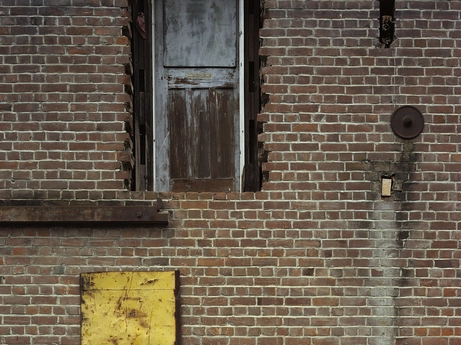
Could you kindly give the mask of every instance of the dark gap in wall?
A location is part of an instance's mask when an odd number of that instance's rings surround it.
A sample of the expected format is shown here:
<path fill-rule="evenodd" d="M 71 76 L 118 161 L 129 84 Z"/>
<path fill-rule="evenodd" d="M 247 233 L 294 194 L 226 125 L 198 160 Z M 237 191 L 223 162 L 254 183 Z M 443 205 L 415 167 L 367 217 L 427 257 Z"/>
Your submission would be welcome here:
<path fill-rule="evenodd" d="M 146 127 L 144 124 L 140 124 L 139 128 L 140 136 L 139 134 L 140 146 L 140 157 L 139 157 L 141 166 L 146 164 L 146 144 L 145 146 L 146 138 Z"/>
<path fill-rule="evenodd" d="M 244 96 L 245 108 L 245 164 L 243 182 L 243 191 L 257 191 L 261 189 L 261 167 L 259 154 L 259 144 L 258 139 L 260 126 L 257 124 L 262 102 L 260 87 L 261 83 L 260 70 L 262 63 L 259 53 L 260 43 L 259 31 L 262 22 L 260 17 L 262 5 L 261 0 L 246 0 L 244 14 L 245 36 L 244 49 L 245 55 L 244 59 L 245 73 L 245 92 Z"/>
<path fill-rule="evenodd" d="M 152 83 L 150 82 L 152 78 L 152 36 L 150 31 L 152 19 L 151 16 L 151 2 L 148 0 L 138 0 L 136 1 L 131 1 L 132 6 L 131 9 L 132 18 L 131 29 L 132 36 L 131 40 L 132 50 L 132 87 L 133 115 L 132 138 L 133 143 L 132 152 L 134 159 L 134 168 L 132 172 L 132 185 L 130 189 L 140 191 L 148 191 L 153 190 L 153 156 L 152 123 L 153 119 L 152 98 Z"/>
<path fill-rule="evenodd" d="M 410 236 L 410 232 L 408 231 L 400 231 L 397 235 L 397 241 L 402 247 L 405 239 L 406 241 Z"/>
<path fill-rule="evenodd" d="M 252 164 L 256 163 L 255 162 L 254 157 L 255 153 L 255 149 L 254 145 L 250 145 L 249 148 L 249 162 Z M 249 129 L 250 133 L 254 133 L 255 131 L 255 120 L 249 120 Z"/>
<path fill-rule="evenodd" d="M 145 76 L 144 69 L 139 69 L 139 86 L 140 92 L 145 92 Z"/>
<path fill-rule="evenodd" d="M 249 61 L 249 71 L 248 69 L 249 77 L 249 92 L 255 92 L 255 82 L 254 78 L 255 70 L 254 72 L 255 65 L 254 61 Z"/>
<path fill-rule="evenodd" d="M 122 35 L 128 37 L 130 40 L 132 36 L 131 35 L 131 31 L 129 27 L 127 26 L 123 26 L 122 29 Z"/>
<path fill-rule="evenodd" d="M 124 142 L 124 148 L 125 152 L 129 152 L 130 159 L 126 161 L 121 161 L 121 171 L 130 171 L 130 178 L 124 178 L 123 181 L 124 188 L 127 190 L 132 190 L 134 185 L 134 181 L 132 177 L 134 172 L 133 155 L 133 139 L 134 141 L 133 133 L 133 86 L 132 79 L 134 74 L 132 60 L 124 64 L 124 73 L 130 77 L 128 81 L 124 83 L 124 92 L 130 96 L 130 100 L 124 103 L 127 114 L 125 120 L 124 127 L 125 131 L 130 135 Z M 130 26 L 122 26 L 122 35 L 128 38 L 132 43 L 132 32 Z"/>
<path fill-rule="evenodd" d="M 380 0 L 380 37 L 379 39 L 381 43 L 385 45 L 385 48 L 389 48 L 394 39 L 395 31 L 395 15 L 394 17 L 395 9 L 395 0 Z"/>

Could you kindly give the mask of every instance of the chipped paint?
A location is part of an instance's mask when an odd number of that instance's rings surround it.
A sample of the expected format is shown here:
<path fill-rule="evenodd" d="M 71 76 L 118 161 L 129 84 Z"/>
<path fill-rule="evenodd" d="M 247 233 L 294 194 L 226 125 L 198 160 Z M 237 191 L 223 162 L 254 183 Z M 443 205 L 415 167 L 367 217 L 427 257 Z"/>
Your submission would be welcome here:
<path fill-rule="evenodd" d="M 177 283 L 177 274 L 173 272 L 104 272 L 81 274 L 81 293 L 82 299 L 81 306 L 82 318 L 81 345 L 87 345 L 175 345 L 177 332 L 176 307 L 176 298 L 175 294 Z"/>

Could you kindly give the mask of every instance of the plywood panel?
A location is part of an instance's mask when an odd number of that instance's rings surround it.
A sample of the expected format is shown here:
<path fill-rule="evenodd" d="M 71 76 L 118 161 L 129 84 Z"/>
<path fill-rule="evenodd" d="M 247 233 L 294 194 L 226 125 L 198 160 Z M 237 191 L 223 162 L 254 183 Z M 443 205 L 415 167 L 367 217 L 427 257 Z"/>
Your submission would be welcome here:
<path fill-rule="evenodd" d="M 104 272 L 102 273 L 90 273 L 81 275 L 82 302 L 81 306 L 82 318 L 81 345 L 175 345 L 177 331 L 176 308 L 176 298 L 175 294 L 178 276 L 175 272 Z"/>

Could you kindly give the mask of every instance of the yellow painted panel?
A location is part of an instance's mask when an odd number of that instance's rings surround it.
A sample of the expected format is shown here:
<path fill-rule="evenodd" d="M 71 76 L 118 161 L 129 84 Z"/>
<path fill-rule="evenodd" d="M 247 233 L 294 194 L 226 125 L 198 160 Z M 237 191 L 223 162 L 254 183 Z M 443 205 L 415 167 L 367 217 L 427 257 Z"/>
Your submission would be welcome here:
<path fill-rule="evenodd" d="M 175 315 L 176 305 L 175 291 L 176 281 L 176 272 L 106 272 L 82 274 L 82 302 L 81 306 L 82 318 L 82 345 L 175 345 L 177 327 Z"/>
<path fill-rule="evenodd" d="M 106 272 L 82 274 L 83 283 L 87 286 L 86 290 L 97 289 L 124 289 L 129 286 L 132 289 L 140 289 L 151 290 L 154 286 L 156 290 L 161 289 L 174 289 L 176 283 L 174 271 L 168 271 L 166 272 Z"/>

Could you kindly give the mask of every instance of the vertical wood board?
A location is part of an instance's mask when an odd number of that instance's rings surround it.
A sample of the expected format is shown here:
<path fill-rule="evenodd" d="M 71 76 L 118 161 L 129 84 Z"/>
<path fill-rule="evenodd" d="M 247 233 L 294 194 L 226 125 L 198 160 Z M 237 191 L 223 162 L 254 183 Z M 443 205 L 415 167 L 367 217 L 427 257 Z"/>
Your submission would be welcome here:
<path fill-rule="evenodd" d="M 200 179 L 233 178 L 235 171 L 235 111 L 236 103 L 233 89 L 212 89 L 170 90 L 168 106 L 169 125 L 171 129 L 170 140 L 170 168 L 171 178 L 195 178 Z"/>

